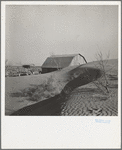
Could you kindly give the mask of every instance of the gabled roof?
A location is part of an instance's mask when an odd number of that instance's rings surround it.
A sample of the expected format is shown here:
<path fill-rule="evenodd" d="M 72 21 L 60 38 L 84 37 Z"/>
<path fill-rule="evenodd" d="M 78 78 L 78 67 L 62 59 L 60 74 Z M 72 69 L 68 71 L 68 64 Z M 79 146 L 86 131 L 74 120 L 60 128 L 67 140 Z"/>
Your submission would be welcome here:
<path fill-rule="evenodd" d="M 62 55 L 53 55 L 49 57 L 74 57 L 80 54 L 64 54 Z"/>
<path fill-rule="evenodd" d="M 70 55 L 54 55 L 50 57 L 48 57 L 44 63 L 43 62 L 42 68 L 63 68 L 69 66 L 72 60 L 75 56 L 80 55 L 78 54 L 72 54 Z"/>

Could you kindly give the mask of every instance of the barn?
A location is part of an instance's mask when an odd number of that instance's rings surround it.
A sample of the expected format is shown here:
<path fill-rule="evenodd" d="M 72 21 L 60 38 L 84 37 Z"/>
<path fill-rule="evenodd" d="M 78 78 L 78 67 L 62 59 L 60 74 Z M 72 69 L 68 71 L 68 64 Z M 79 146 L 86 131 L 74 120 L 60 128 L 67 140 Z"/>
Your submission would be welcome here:
<path fill-rule="evenodd" d="M 53 55 L 50 57 L 48 57 L 42 65 L 42 73 L 46 73 L 54 71 L 65 68 L 66 67 L 70 66 L 79 65 L 87 63 L 86 59 L 85 58 L 85 57 L 80 54 L 73 54 L 71 55 Z"/>

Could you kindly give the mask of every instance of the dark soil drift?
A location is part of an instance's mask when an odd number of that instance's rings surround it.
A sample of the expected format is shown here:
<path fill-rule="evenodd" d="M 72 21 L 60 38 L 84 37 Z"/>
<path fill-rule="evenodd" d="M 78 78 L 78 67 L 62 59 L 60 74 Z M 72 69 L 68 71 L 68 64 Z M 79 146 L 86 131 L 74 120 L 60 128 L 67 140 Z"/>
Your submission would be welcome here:
<path fill-rule="evenodd" d="M 42 101 L 32 105 L 25 107 L 21 109 L 20 109 L 12 114 L 12 116 L 31 116 L 53 116 L 60 115 L 62 104 L 66 101 L 66 97 L 68 93 L 69 94 L 76 88 L 80 86 L 82 86 L 96 80 L 97 78 L 101 77 L 102 73 L 102 71 L 98 69 L 90 67 L 81 67 L 81 66 L 72 70 L 68 73 L 71 77 L 72 75 L 72 80 L 66 84 L 61 93 L 53 97 Z"/>

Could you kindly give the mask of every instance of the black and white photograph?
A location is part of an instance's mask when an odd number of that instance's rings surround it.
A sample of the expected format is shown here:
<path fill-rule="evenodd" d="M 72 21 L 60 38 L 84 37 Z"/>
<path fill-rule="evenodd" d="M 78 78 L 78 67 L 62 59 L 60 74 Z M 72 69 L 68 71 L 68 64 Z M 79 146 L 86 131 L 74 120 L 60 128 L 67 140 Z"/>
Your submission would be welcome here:
<path fill-rule="evenodd" d="M 111 117 L 119 117 L 120 107 L 120 92 L 119 94 L 120 86 L 120 58 L 121 60 L 120 51 L 120 18 L 120 3 L 101 4 L 97 3 L 92 4 L 79 2 L 77 5 L 75 2 L 66 4 L 62 2 L 58 4 L 45 2 L 40 4 L 34 3 L 19 2 L 15 4 L 10 3 L 5 5 L 4 27 L 5 31 L 4 38 L 5 36 L 4 53 L 4 72 L 5 90 L 3 111 L 3 115 L 11 120 L 13 116 L 18 118 L 31 116 L 31 118 L 39 116 L 48 117 L 79 117 L 86 118 L 95 117 L 95 123 L 101 123 L 103 122 L 109 124 Z M 102 120 L 100 117 L 109 117 L 109 119 Z"/>
<path fill-rule="evenodd" d="M 118 6 L 105 5 L 103 6 L 87 6 L 45 5 L 38 6 L 30 5 L 32 6 L 24 5 L 6 5 L 6 26 L 5 65 L 5 115 L 32 115 L 65 116 L 118 116 L 118 16 Z"/>

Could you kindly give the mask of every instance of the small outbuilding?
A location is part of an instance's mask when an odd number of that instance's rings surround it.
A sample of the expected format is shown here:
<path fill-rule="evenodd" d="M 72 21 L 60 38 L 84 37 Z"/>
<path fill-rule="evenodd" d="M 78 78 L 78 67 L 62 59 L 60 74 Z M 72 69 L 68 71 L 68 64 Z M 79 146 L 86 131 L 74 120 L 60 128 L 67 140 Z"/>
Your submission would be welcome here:
<path fill-rule="evenodd" d="M 22 67 L 27 68 L 27 69 L 33 66 L 36 66 L 33 64 L 24 64 L 26 65 L 22 65 Z"/>
<path fill-rule="evenodd" d="M 71 55 L 53 55 L 50 57 L 48 57 L 42 65 L 42 73 L 46 73 L 54 71 L 65 68 L 66 67 L 70 66 L 79 65 L 87 63 L 86 59 L 85 58 L 85 57 L 80 54 L 73 54 Z"/>

